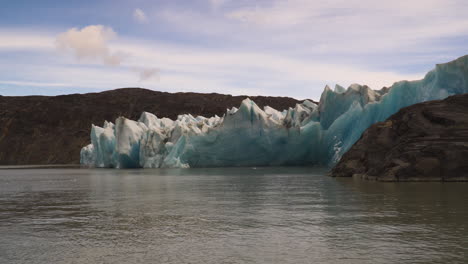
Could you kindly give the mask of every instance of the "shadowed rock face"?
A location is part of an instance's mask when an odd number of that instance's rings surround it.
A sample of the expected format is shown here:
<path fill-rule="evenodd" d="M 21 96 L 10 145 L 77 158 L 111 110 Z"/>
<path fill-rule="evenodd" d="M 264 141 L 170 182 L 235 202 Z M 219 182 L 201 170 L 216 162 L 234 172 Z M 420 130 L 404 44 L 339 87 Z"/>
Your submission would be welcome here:
<path fill-rule="evenodd" d="M 331 176 L 338 177 L 355 177 L 383 181 L 468 181 L 468 94 L 452 96 L 444 100 L 421 103 L 402 109 L 384 122 L 376 123 L 364 132 L 362 136 L 342 158 L 338 164 L 332 169 Z"/>
<path fill-rule="evenodd" d="M 0 96 L 0 165 L 41 164 L 62 164 L 79 163 L 81 147 L 89 143 L 91 124 L 102 125 L 105 120 L 114 120 L 121 115 L 131 119 L 137 119 L 144 111 L 152 113 L 160 117 L 177 118 L 177 115 L 189 113 L 195 116 L 200 115 L 206 116 L 223 115 L 227 108 L 238 107 L 247 96 L 235 96 L 219 94 L 181 93 L 167 93 L 135 88 L 125 88 L 100 93 L 76 94 L 51 97 L 43 96 L 8 97 Z M 276 109 L 280 110 L 295 106 L 300 101 L 286 97 L 275 97 L 253 96 L 251 98 L 261 107 L 268 105 Z"/>

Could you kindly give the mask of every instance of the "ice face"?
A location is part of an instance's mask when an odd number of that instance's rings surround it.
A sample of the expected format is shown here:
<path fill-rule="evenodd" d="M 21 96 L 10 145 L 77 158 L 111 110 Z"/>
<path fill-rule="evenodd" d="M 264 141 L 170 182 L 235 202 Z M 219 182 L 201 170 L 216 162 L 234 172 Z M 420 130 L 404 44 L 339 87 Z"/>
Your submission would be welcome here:
<path fill-rule="evenodd" d="M 201 116 L 181 115 L 175 120 L 157 117 L 149 113 L 143 113 L 138 121 L 133 121 L 120 116 L 114 124 L 105 121 L 104 127 L 92 126 L 91 133 L 91 144 L 81 149 L 81 163 L 90 166 L 116 168 L 205 167 L 242 166 L 303 165 L 334 165 L 370 125 L 384 120 L 403 107 L 429 100 L 442 99 L 448 96 L 468 92 L 468 55 L 448 63 L 438 65 L 421 80 L 397 82 L 389 88 L 373 90 L 366 86 L 354 84 L 347 89 L 337 85 L 334 90 L 326 86 L 318 105 L 308 100 L 282 112 L 267 106 L 263 110 L 250 99 L 245 99 L 238 108 L 228 109 L 222 117 L 217 116 L 206 118 Z"/>

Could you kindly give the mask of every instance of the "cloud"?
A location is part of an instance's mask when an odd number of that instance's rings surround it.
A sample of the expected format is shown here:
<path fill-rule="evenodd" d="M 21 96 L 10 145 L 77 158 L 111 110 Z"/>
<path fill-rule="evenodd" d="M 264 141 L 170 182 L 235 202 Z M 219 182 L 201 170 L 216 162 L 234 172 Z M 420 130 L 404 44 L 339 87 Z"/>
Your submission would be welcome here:
<path fill-rule="evenodd" d="M 467 4 L 465 0 L 426 0 L 423 5 L 417 1 L 396 0 L 392 1 L 358 0 L 332 0 L 326 1 L 292 0 L 287 1 L 275 0 L 271 0 L 255 6 L 249 5 L 244 5 L 227 12 L 226 17 L 254 25 L 276 28 L 281 27 L 288 27 L 305 24 L 310 27 L 318 23 L 320 27 L 325 26 L 334 26 L 335 23 L 343 24 L 360 25 L 366 28 L 371 28 L 375 26 L 390 25 L 400 26 L 402 22 L 408 26 L 413 26 L 423 21 L 435 24 L 441 21 L 431 21 L 430 18 L 449 20 L 460 18 L 464 18 L 464 12 L 460 12 L 460 8 L 466 10 Z M 329 27 L 322 28 L 328 31 Z"/>
<path fill-rule="evenodd" d="M 70 83 L 65 83 L 45 82 L 40 82 L 20 81 L 0 81 L 0 84 L 10 85 L 21 86 L 40 87 L 71 87 L 76 86 Z"/>
<path fill-rule="evenodd" d="M 180 6 L 162 10 L 157 14 L 165 28 L 169 28 L 186 36 L 190 34 L 195 42 L 199 40 L 205 42 L 222 42 L 232 46 L 265 49 L 290 55 L 295 52 L 297 56 L 312 55 L 320 55 L 326 58 L 342 56 L 357 55 L 359 59 L 366 55 L 382 54 L 395 59 L 391 53 L 410 54 L 422 53 L 431 48 L 448 48 L 442 41 L 468 36 L 468 19 L 466 15 L 468 8 L 468 0 L 428 0 L 422 4 L 418 1 L 397 0 L 391 1 L 359 0 L 339 0 L 321 1 L 299 0 L 271 0 L 269 1 L 238 1 L 234 4 L 225 4 L 219 12 L 209 12 L 186 8 Z"/>
<path fill-rule="evenodd" d="M 150 64 L 156 61 L 164 70 L 164 74 L 161 78 L 160 83 L 169 89 L 180 86 L 175 83 L 170 84 L 168 75 L 172 76 L 171 80 L 189 78 L 209 82 L 215 82 L 218 86 L 212 85 L 208 86 L 219 91 L 233 93 L 241 88 L 249 88 L 253 91 L 261 91 L 265 94 L 277 94 L 293 96 L 318 98 L 325 84 L 339 83 L 345 86 L 355 83 L 367 84 L 376 89 L 393 84 L 393 82 L 403 80 L 412 80 L 422 78 L 426 70 L 419 73 L 411 74 L 400 73 L 392 71 L 378 70 L 355 65 L 337 64 L 309 60 L 305 58 L 293 58 L 276 54 L 260 52 L 230 51 L 215 50 L 207 48 L 197 48 L 171 44 L 152 43 L 130 41 L 132 42 L 118 44 L 119 49 L 128 52 L 132 51 L 135 59 L 142 64 Z M 204 87 L 197 87 L 195 82 L 191 90 L 192 92 Z M 428 70 L 434 66 L 429 65 Z M 297 90 L 292 90 L 293 85 Z"/>
<path fill-rule="evenodd" d="M 326 60 L 311 60 L 307 57 L 297 57 L 276 53 L 260 51 L 214 49 L 210 47 L 205 48 L 169 43 L 122 38 L 116 39 L 109 45 L 108 50 L 117 50 L 127 55 L 120 67 L 106 67 L 94 64 L 70 64 L 65 58 L 49 56 L 52 53 L 40 51 L 36 54 L 35 43 L 39 41 L 54 43 L 54 35 L 42 35 L 31 32 L 26 34 L 32 41 L 30 46 L 31 52 L 22 52 L 16 56 L 14 61 L 0 64 L 0 77 L 11 82 L 24 81 L 42 83 L 72 84 L 76 87 L 107 89 L 135 86 L 144 81 L 144 87 L 175 92 L 183 90 L 197 92 L 197 91 L 255 95 L 256 94 L 292 96 L 299 98 L 309 98 L 318 99 L 325 85 L 338 83 L 345 86 L 356 82 L 369 85 L 375 89 L 390 85 L 396 81 L 407 79 L 418 79 L 437 62 L 445 62 L 441 59 L 429 57 L 429 61 L 423 61 L 428 67 L 414 74 L 397 72 L 393 70 L 382 70 L 368 65 L 345 62 L 330 62 Z M 26 37 L 20 34 L 9 36 L 11 45 Z M 160 68 L 164 73 L 160 77 Z"/>
<path fill-rule="evenodd" d="M 150 79 L 159 77 L 159 69 L 155 68 L 136 68 L 138 69 L 134 69 L 139 73 L 140 79 L 140 81 L 145 81 Z"/>
<path fill-rule="evenodd" d="M 51 27 L 47 34 L 30 29 L 26 31 L 16 28 L 0 27 L 0 79 L 11 81 L 24 81 L 48 83 L 71 83 L 85 87 L 97 87 L 101 89 L 139 85 L 138 80 L 143 81 L 145 87 L 169 91 L 205 91 L 254 94 L 283 95 L 318 98 L 325 84 L 339 83 L 346 86 L 354 82 L 366 84 L 377 89 L 398 80 L 419 78 L 436 63 L 447 61 L 468 53 L 466 39 L 468 35 L 468 0 L 428 0 L 424 2 L 403 0 L 386 1 L 364 0 L 331 0 L 327 1 L 291 0 L 245 1 L 203 0 L 205 5 L 198 5 L 199 1 L 190 5 L 162 4 L 155 11 L 151 10 L 150 21 L 158 21 L 158 27 L 146 28 L 151 31 L 131 30 L 139 28 L 135 7 L 126 10 L 128 22 L 116 17 L 119 26 L 127 35 L 118 37 L 112 29 L 97 25 L 100 41 L 87 41 L 92 38 L 81 34 L 88 27 L 66 31 L 62 40 L 62 48 L 79 59 L 72 65 L 66 57 L 52 56 L 57 32 Z M 106 65 L 114 65 L 120 63 L 120 67 L 105 67 L 88 61 Z M 144 9 L 143 15 L 147 20 L 151 9 Z M 46 66 L 54 66 L 50 73 L 42 69 Z M 63 69 L 59 79 L 57 69 Z M 79 42 L 73 38 L 80 34 Z"/>
<path fill-rule="evenodd" d="M 17 32 L 1 31 L 0 29 L 0 51 L 4 50 L 15 51 L 28 50 L 41 51 L 54 50 L 54 40 L 48 37 L 46 33 L 42 32 L 39 34 L 36 32 Z"/>
<path fill-rule="evenodd" d="M 228 1 L 226 0 L 209 0 L 210 5 L 212 9 L 213 10 L 217 10 Z"/>
<path fill-rule="evenodd" d="M 286 27 L 304 23 L 309 19 L 317 15 L 317 3 L 316 3 L 293 0 L 294 1 L 278 1 L 280 2 L 271 1 L 271 6 L 259 6 L 257 5 L 253 7 L 250 6 L 241 8 L 228 12 L 225 17 L 253 25 L 270 27 Z"/>
<path fill-rule="evenodd" d="M 72 28 L 65 32 L 58 35 L 56 39 L 56 45 L 58 49 L 73 53 L 76 59 L 80 61 L 87 60 L 99 60 L 105 64 L 115 66 L 120 65 L 124 57 L 121 52 L 111 52 L 109 46 L 109 41 L 115 39 L 117 35 L 111 28 L 100 25 L 91 25 L 80 29 L 76 28 Z"/>
<path fill-rule="evenodd" d="M 147 23 L 148 21 L 148 19 L 146 15 L 143 10 L 142 10 L 138 8 L 136 9 L 135 9 L 133 13 L 133 17 L 137 22 L 142 23 Z"/>
<path fill-rule="evenodd" d="M 56 39 L 56 44 L 58 49 L 72 52 L 78 61 L 89 60 L 99 60 L 106 65 L 117 66 L 121 65 L 125 54 L 126 58 L 133 53 L 131 49 L 125 53 L 120 51 L 112 52 L 109 46 L 109 41 L 117 39 L 117 35 L 112 28 L 99 25 L 91 25 L 81 29 L 73 28 L 59 35 Z M 152 78 L 158 75 L 159 70 L 155 68 L 150 68 L 138 66 L 133 69 L 138 72 L 140 81 L 144 81 Z"/>

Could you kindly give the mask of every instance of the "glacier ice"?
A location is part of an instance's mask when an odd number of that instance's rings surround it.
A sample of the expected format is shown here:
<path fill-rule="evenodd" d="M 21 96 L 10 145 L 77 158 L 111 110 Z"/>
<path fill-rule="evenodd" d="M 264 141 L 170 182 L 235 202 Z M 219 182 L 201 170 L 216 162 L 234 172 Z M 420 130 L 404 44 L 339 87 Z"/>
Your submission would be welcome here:
<path fill-rule="evenodd" d="M 152 114 L 144 112 L 138 121 L 133 121 L 120 116 L 114 123 L 105 122 L 103 127 L 92 125 L 91 134 L 91 144 L 81 149 L 81 163 L 89 166 L 115 168 L 206 167 L 240 166 L 301 165 L 333 165 L 359 138 L 366 128 L 377 122 L 382 121 L 403 107 L 429 100 L 442 99 L 448 96 L 468 92 L 468 55 L 451 62 L 438 65 L 421 80 L 415 81 L 401 81 L 380 90 L 372 90 L 368 86 L 355 84 L 346 89 L 338 85 L 333 90 L 326 86 L 317 105 L 309 100 L 281 112 L 267 106 L 262 110 L 251 99 L 245 99 L 238 108 L 228 109 L 222 117 L 216 116 L 209 118 L 187 114 L 179 115 L 177 119 L 159 118 Z"/>

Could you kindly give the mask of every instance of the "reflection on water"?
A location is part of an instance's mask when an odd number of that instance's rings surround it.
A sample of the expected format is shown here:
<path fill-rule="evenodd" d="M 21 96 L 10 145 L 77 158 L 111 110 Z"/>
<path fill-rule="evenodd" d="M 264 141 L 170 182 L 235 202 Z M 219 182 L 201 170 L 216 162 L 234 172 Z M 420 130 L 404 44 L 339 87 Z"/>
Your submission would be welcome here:
<path fill-rule="evenodd" d="M 326 177 L 324 169 L 310 168 L 220 168 L 216 169 L 126 170 L 46 169 L 36 170 L 0 170 L 0 263 L 396 263 L 465 263 L 468 257 L 468 183 L 388 183 L 366 182 Z"/>

